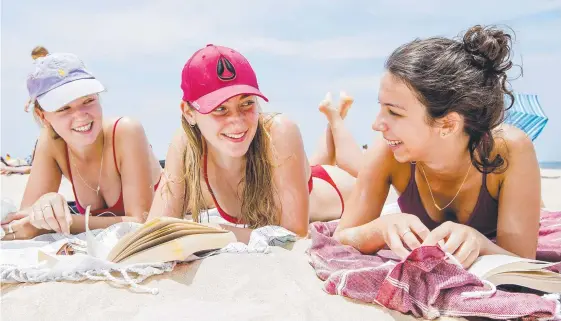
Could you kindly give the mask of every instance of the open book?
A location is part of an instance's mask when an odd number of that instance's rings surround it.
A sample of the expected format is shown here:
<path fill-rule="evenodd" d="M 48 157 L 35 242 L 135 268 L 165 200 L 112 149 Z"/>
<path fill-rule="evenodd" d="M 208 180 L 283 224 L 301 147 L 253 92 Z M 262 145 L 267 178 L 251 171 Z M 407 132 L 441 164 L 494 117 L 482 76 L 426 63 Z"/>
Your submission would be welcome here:
<path fill-rule="evenodd" d="M 502 285 L 517 285 L 548 293 L 561 293 L 561 274 L 549 270 L 546 268 L 559 264 L 505 255 L 485 255 L 478 258 L 468 270 L 470 272 L 492 283 L 497 286 Z"/>
<path fill-rule="evenodd" d="M 78 253 L 87 254 L 110 262 L 127 264 L 144 263 L 156 263 L 187 260 L 194 255 L 199 257 L 211 251 L 220 249 L 233 242 L 237 241 L 235 235 L 230 231 L 226 230 L 215 224 L 201 224 L 181 219 L 166 217 L 161 217 L 148 221 L 133 231 L 117 231 L 118 234 L 126 234 L 121 237 L 106 237 L 101 241 L 90 233 L 88 228 L 86 227 L 86 241 L 81 243 L 71 242 L 65 244 L 58 250 L 57 255 L 70 255 Z M 88 216 L 86 216 L 86 226 L 88 223 Z M 41 259 L 49 259 L 45 257 Z"/>

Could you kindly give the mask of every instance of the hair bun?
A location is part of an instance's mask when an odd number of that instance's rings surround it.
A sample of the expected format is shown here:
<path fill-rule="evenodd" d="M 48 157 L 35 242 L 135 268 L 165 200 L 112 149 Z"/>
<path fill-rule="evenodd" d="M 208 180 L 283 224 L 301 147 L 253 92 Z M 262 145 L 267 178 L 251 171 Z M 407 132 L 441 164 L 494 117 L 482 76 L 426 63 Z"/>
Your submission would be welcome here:
<path fill-rule="evenodd" d="M 499 29 L 492 27 L 484 27 L 480 25 L 476 25 L 468 30 L 463 37 L 463 44 L 466 51 L 472 55 L 475 65 L 485 70 L 498 75 L 503 74 L 513 66 L 510 60 L 511 46 L 511 36 Z"/>

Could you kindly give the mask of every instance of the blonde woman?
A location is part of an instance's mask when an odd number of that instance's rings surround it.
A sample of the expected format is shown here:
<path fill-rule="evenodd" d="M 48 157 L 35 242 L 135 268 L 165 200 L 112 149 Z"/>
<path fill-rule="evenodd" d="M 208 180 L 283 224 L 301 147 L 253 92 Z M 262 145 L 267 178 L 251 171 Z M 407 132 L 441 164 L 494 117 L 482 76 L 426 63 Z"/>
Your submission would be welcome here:
<path fill-rule="evenodd" d="M 191 214 L 194 220 L 200 220 L 199 213 L 203 210 L 216 207 L 221 216 L 228 222 L 254 228 L 271 224 L 283 226 L 299 235 L 306 235 L 309 221 L 339 218 L 344 208 L 344 202 L 354 183 L 354 178 L 344 171 L 332 166 L 309 166 L 298 126 L 284 116 L 262 113 L 257 101 L 257 96 L 268 101 L 259 89 L 255 73 L 246 58 L 231 48 L 209 45 L 194 54 L 185 65 L 182 75 L 183 98 L 181 105 L 183 128 L 178 131 L 171 144 L 166 160 L 165 176 L 156 196 L 149 217 L 164 215 L 178 217 Z"/>
<path fill-rule="evenodd" d="M 6 234 L 3 240 L 28 239 L 47 232 L 79 233 L 85 230 L 84 208 L 91 206 L 93 216 L 89 221 L 90 229 L 104 228 L 118 222 L 128 221 L 143 222 L 149 210 L 155 190 L 160 179 L 161 167 L 150 147 L 143 128 L 139 123 L 127 118 L 107 119 L 103 117 L 99 94 L 105 88 L 86 68 L 76 55 L 64 53 L 53 53 L 35 62 L 35 69 L 28 79 L 28 88 L 33 106 L 34 115 L 43 126 L 36 148 L 32 171 L 27 184 L 20 210 L 12 215 L 2 226 Z M 64 197 L 57 193 L 63 175 L 71 181 L 79 215 L 72 215 Z"/>

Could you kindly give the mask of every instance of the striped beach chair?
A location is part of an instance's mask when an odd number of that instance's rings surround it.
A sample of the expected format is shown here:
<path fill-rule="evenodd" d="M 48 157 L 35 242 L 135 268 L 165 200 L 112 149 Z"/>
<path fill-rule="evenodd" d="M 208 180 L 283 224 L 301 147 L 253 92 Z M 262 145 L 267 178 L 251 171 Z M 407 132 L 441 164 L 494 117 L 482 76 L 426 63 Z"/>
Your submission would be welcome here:
<path fill-rule="evenodd" d="M 537 138 L 548 122 L 548 119 L 539 103 L 537 95 L 529 94 L 524 94 L 514 93 L 515 99 L 513 106 L 510 109 L 506 111 L 505 119 L 505 123 L 515 126 L 527 133 L 527 134 L 533 141 Z M 505 100 L 506 108 L 510 102 L 510 98 L 507 96 Z"/>

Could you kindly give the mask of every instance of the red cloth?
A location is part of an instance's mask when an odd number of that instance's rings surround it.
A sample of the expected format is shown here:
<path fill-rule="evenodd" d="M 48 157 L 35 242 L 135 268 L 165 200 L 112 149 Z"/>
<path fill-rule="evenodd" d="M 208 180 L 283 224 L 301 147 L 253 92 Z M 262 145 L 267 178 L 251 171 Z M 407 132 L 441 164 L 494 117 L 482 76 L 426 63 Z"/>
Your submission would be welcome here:
<path fill-rule="evenodd" d="M 493 296 L 484 298 L 468 298 L 461 296 L 463 292 L 484 291 L 488 290 L 477 277 L 458 266 L 447 262 L 444 252 L 437 246 L 422 247 L 413 251 L 406 260 L 400 261 L 391 251 L 382 250 L 373 255 L 365 255 L 350 246 L 342 245 L 331 237 L 338 222 L 317 222 L 310 225 L 312 244 L 308 251 L 310 262 L 319 278 L 325 281 L 324 289 L 327 293 L 340 295 L 368 303 L 376 303 L 391 309 L 423 318 L 432 319 L 442 316 L 463 317 L 481 317 L 493 319 L 534 318 L 550 318 L 555 315 L 558 302 L 528 293 L 515 293 L 498 290 Z M 561 244 L 556 244 L 559 249 L 561 254 Z"/>
<path fill-rule="evenodd" d="M 538 241 L 537 256 L 536 254 L 537 259 L 552 262 L 561 262 L 561 211 L 556 212 L 548 211 L 542 211 L 541 214 L 539 236 Z M 561 266 L 559 266 L 557 271 L 561 270 Z"/>

